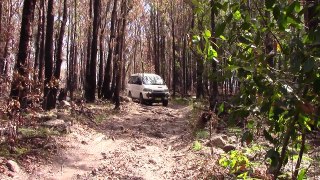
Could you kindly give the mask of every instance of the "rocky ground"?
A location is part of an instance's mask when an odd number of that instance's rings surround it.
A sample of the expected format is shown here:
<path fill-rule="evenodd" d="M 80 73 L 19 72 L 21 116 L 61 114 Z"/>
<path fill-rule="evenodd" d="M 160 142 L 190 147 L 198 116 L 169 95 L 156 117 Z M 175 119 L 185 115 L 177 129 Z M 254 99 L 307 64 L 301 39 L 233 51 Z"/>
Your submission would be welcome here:
<path fill-rule="evenodd" d="M 191 148 L 194 140 L 190 126 L 191 110 L 190 106 L 171 104 L 166 108 L 157 103 L 152 106 L 141 105 L 135 102 L 127 102 L 118 113 L 113 111 L 110 106 L 104 105 L 92 105 L 87 107 L 87 115 L 85 109 L 82 110 L 85 117 L 92 120 L 80 120 L 74 119 L 69 121 L 70 113 L 65 110 L 58 112 L 58 116 L 44 123 L 45 126 L 53 126 L 60 123 L 59 121 L 66 122 L 62 125 L 68 133 L 62 136 L 56 136 L 45 145 L 52 151 L 43 158 L 33 155 L 27 156 L 20 160 L 19 165 L 15 163 L 16 169 L 9 170 L 9 166 L 7 160 L 2 159 L 3 171 L 0 179 L 112 179 L 195 179 L 201 176 L 206 176 L 204 165 L 209 163 L 209 159 L 213 162 L 205 166 L 210 169 L 214 167 L 216 159 L 209 158 L 210 154 L 209 151 L 196 151 Z M 214 157 L 216 157 L 223 150 L 219 149 Z"/>

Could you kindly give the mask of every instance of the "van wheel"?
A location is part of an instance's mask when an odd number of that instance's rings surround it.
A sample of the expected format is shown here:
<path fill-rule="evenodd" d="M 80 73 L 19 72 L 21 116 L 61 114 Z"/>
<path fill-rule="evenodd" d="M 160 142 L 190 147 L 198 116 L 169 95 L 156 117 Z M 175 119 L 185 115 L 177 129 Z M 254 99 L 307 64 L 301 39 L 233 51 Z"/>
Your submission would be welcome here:
<path fill-rule="evenodd" d="M 164 107 L 168 106 L 168 100 L 163 100 L 162 104 L 164 105 L 162 106 L 166 106 Z"/>
<path fill-rule="evenodd" d="M 131 91 L 129 91 L 128 96 L 128 97 L 132 99 L 132 96 Z"/>
<path fill-rule="evenodd" d="M 140 92 L 139 103 L 142 104 L 144 103 L 143 96 Z"/>

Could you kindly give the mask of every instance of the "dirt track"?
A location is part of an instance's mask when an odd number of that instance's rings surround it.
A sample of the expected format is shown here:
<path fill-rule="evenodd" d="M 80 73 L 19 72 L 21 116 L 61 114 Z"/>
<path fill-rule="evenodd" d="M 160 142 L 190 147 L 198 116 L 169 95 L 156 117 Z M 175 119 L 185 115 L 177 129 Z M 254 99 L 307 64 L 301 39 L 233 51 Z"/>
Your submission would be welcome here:
<path fill-rule="evenodd" d="M 171 105 L 164 107 L 159 105 L 147 106 L 132 102 L 130 102 L 123 107 L 123 112 L 109 116 L 100 124 L 95 128 L 75 123 L 72 127 L 72 133 L 62 137 L 58 137 L 56 141 L 60 145 L 56 156 L 49 158 L 47 162 L 38 164 L 29 168 L 29 179 L 147 179 L 193 179 L 199 175 L 199 169 L 201 162 L 199 158 L 191 148 L 193 142 L 188 124 L 190 111 L 190 107 L 184 106 Z"/>

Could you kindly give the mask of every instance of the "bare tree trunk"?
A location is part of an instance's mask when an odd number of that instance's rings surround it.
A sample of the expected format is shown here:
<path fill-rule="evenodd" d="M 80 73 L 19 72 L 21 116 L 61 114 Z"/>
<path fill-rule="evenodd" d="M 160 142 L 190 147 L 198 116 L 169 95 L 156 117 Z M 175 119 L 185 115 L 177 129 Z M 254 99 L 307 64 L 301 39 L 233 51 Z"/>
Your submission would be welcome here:
<path fill-rule="evenodd" d="M 41 33 L 39 55 L 39 65 L 38 76 L 38 80 L 41 82 L 43 82 L 44 63 L 45 51 L 45 18 L 46 20 L 45 11 L 45 0 L 41 0 L 40 8 L 42 12 L 41 29 Z"/>
<path fill-rule="evenodd" d="M 172 96 L 175 97 L 176 89 L 176 84 L 177 80 L 176 75 L 177 77 L 176 70 L 176 59 L 175 55 L 176 51 L 175 42 L 175 27 L 174 12 L 175 14 L 174 10 L 174 6 L 173 2 L 175 1 L 171 1 L 171 19 L 172 35 L 172 69 L 173 67 L 172 72 L 172 82 L 173 92 Z"/>
<path fill-rule="evenodd" d="M 108 47 L 109 48 L 108 52 L 107 63 L 106 63 L 104 79 L 103 86 L 103 94 L 104 98 L 109 99 L 113 98 L 112 97 L 112 91 L 110 86 L 111 78 L 111 64 L 113 57 L 114 45 L 115 43 L 116 29 L 117 13 L 117 0 L 114 0 L 113 11 L 112 10 L 111 20 L 110 35 Z"/>
<path fill-rule="evenodd" d="M 4 68 L 5 60 L 2 56 L 2 45 L 3 41 L 2 26 L 2 16 L 3 12 L 2 14 L 3 10 L 2 11 L 3 7 L 3 1 L 0 1 L 0 75 L 4 74 L 3 73 Z"/>
<path fill-rule="evenodd" d="M 62 53 L 63 45 L 63 41 L 65 32 L 65 28 L 67 20 L 67 0 L 64 0 L 63 11 L 63 19 L 61 25 L 58 41 L 57 48 L 57 57 L 55 70 L 54 75 L 55 79 L 57 83 L 55 84 L 55 88 L 53 89 L 53 93 L 54 101 L 56 101 L 57 94 L 59 87 L 59 83 L 61 71 L 61 67 L 63 60 Z"/>
<path fill-rule="evenodd" d="M 38 10 L 38 23 L 36 39 L 35 46 L 35 53 L 34 68 L 33 81 L 34 79 L 35 83 L 38 78 L 38 72 L 40 52 L 40 42 L 42 31 L 42 10 L 40 7 Z"/>
<path fill-rule="evenodd" d="M 53 88 L 55 88 L 51 85 L 55 83 L 53 77 L 53 43 L 54 23 L 54 1 L 52 0 L 48 0 L 47 22 L 46 34 L 45 51 L 45 70 L 44 91 L 44 97 L 43 108 L 46 110 L 50 110 L 54 108 L 55 108 L 55 100 L 53 92 Z"/>
<path fill-rule="evenodd" d="M 218 88 L 217 75 L 218 77 L 217 68 L 217 63 L 216 61 L 212 59 L 211 61 L 212 75 L 213 75 L 210 79 L 210 95 L 209 99 L 210 109 L 211 110 L 213 111 L 216 105 L 217 98 L 218 94 Z M 215 46 L 216 42 L 215 31 L 215 21 L 214 0 L 212 0 L 210 1 L 211 9 L 211 22 L 212 40 L 212 45 L 215 50 L 217 50 L 217 47 Z"/>
<path fill-rule="evenodd" d="M 96 83 L 96 72 L 97 56 L 97 52 L 98 34 L 99 30 L 100 12 L 100 0 L 94 0 L 94 12 L 93 29 L 92 36 L 91 51 L 91 55 L 90 66 L 86 68 L 90 68 L 89 74 L 86 75 L 86 80 L 85 99 L 89 102 L 93 102 L 95 101 Z"/>
<path fill-rule="evenodd" d="M 11 92 L 10 96 L 15 99 L 19 100 L 22 108 L 26 108 L 27 106 L 28 75 L 29 73 L 27 70 L 27 60 L 30 49 L 30 48 L 29 44 L 32 31 L 32 28 L 34 12 L 36 1 L 37 0 L 30 0 L 24 2 L 22 18 L 20 36 L 19 48 L 16 65 L 15 66 L 15 70 L 17 73 L 17 75 L 13 77 L 13 80 L 11 88 Z"/>
<path fill-rule="evenodd" d="M 100 49 L 100 59 L 99 68 L 98 85 L 98 97 L 99 99 L 102 98 L 102 90 L 103 76 L 104 60 L 104 35 L 105 27 L 101 30 L 100 35 L 100 45 L 99 43 Z"/>
<path fill-rule="evenodd" d="M 123 58 L 123 50 L 124 46 L 126 25 L 128 10 L 128 4 L 127 0 L 123 0 L 122 3 L 121 11 L 122 17 L 122 21 L 119 22 L 118 29 L 117 46 L 116 53 L 118 58 L 117 59 L 117 65 L 116 84 L 115 91 L 114 93 L 115 109 L 120 109 L 120 97 L 121 83 L 122 75 L 123 75 L 121 70 Z"/>

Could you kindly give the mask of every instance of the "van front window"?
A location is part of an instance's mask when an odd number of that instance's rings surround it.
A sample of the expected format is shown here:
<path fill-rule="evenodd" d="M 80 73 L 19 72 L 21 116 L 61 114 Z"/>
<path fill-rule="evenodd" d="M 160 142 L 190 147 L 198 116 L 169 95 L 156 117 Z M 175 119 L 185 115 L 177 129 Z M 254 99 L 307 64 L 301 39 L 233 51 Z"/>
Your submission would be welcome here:
<path fill-rule="evenodd" d="M 161 77 L 159 76 L 143 76 L 143 84 L 148 85 L 164 85 L 164 83 Z"/>

